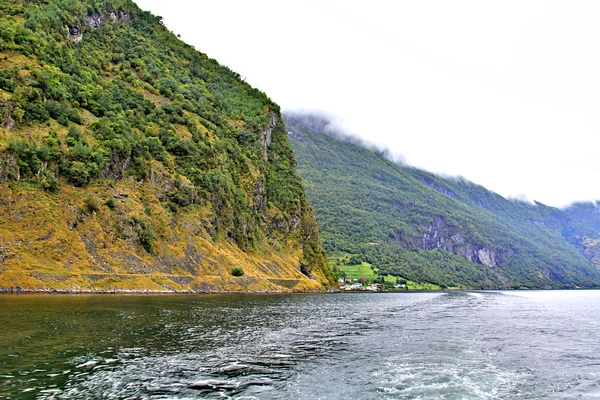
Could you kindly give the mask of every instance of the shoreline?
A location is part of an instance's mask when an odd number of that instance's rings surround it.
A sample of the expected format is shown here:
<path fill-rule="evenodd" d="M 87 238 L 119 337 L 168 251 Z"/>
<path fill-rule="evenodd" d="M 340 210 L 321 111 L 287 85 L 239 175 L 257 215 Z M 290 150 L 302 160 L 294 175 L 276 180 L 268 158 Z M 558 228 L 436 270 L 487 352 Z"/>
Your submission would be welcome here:
<path fill-rule="evenodd" d="M 317 294 L 334 293 L 339 292 L 334 290 L 260 290 L 238 291 L 200 291 L 186 290 L 182 291 L 170 290 L 155 290 L 133 289 L 94 290 L 92 289 L 33 289 L 11 288 L 0 288 L 0 295 L 17 295 L 38 294 L 67 295 L 74 295 L 87 294 L 92 295 L 96 294 L 103 295 L 201 295 L 224 294 Z"/>
<path fill-rule="evenodd" d="M 251 290 L 245 291 L 241 290 L 233 291 L 204 291 L 182 290 L 182 291 L 170 290 L 119 289 L 104 290 L 84 289 L 34 289 L 12 288 L 0 288 L 0 295 L 29 295 L 33 294 L 46 295 L 155 295 L 224 295 L 233 294 L 237 295 L 244 294 L 333 294 L 345 293 L 362 294 L 419 293 L 445 293 L 468 292 L 479 292 L 508 291 L 512 292 L 527 291 L 571 291 L 594 290 L 600 290 L 600 288 L 574 288 L 550 289 L 546 288 L 530 289 L 482 289 L 446 290 L 419 290 L 397 291 L 367 292 L 369 291 L 342 291 L 334 289 L 324 290 Z"/>

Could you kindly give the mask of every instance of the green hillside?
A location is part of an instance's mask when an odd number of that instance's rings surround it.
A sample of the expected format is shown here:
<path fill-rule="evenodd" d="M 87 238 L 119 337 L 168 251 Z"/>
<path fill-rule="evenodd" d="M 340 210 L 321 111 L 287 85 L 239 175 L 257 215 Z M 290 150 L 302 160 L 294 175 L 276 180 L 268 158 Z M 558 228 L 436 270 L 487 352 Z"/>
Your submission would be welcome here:
<path fill-rule="evenodd" d="M 31 1 L 9 0 L 0 3 L 0 288 L 47 288 L 70 289 L 140 288 L 188 290 L 311 289 L 327 287 L 332 280 L 316 228 L 313 212 L 307 201 L 300 178 L 295 174 L 295 160 L 278 107 L 262 92 L 249 86 L 234 72 L 182 42 L 163 26 L 160 18 L 141 10 L 130 0 L 93 1 L 65 0 Z M 244 276 L 232 277 L 232 268 L 243 265 Z"/>
<path fill-rule="evenodd" d="M 446 179 L 414 168 L 398 165 L 388 160 L 383 152 L 367 148 L 353 139 L 327 130 L 327 121 L 317 117 L 302 115 L 286 115 L 286 122 L 290 141 L 298 159 L 298 172 L 304 180 L 309 199 L 315 208 L 324 246 L 332 258 L 350 254 L 352 263 L 369 262 L 382 275 L 389 274 L 420 282 L 429 282 L 449 287 L 516 288 L 522 287 L 537 288 L 594 287 L 600 285 L 600 272 L 571 242 L 575 233 L 582 233 L 581 226 L 566 213 L 551 207 L 508 200 L 464 179 Z"/>
<path fill-rule="evenodd" d="M 600 208 L 597 202 L 582 202 L 573 204 L 565 208 L 564 212 L 570 216 L 575 223 L 563 231 L 565 235 L 571 243 L 575 246 L 594 264 L 600 266 Z"/>

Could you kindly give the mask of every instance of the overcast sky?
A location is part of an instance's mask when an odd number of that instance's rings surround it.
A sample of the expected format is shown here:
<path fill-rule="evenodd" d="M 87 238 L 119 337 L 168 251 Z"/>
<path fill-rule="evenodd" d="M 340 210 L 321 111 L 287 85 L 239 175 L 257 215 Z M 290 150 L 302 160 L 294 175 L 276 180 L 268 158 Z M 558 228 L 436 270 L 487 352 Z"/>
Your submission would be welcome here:
<path fill-rule="evenodd" d="M 332 116 L 340 127 L 403 156 L 408 164 L 449 176 L 463 176 L 507 197 L 524 197 L 558 207 L 577 200 L 600 199 L 600 134 L 600 1 L 382 1 L 314 1 L 218 0 L 210 1 L 156 0 L 136 0 L 140 7 L 163 17 L 167 27 L 191 45 L 239 73 L 248 83 L 262 90 L 285 110 L 318 110 Z"/>

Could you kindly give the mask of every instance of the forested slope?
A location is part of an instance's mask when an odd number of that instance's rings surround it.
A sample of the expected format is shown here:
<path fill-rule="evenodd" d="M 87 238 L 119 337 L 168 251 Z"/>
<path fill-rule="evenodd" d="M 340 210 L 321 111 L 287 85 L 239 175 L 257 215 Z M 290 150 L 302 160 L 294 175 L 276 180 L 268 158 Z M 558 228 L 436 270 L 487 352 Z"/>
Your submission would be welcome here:
<path fill-rule="evenodd" d="M 576 237 L 587 236 L 581 225 L 565 212 L 539 203 L 534 205 L 507 199 L 463 179 L 445 179 L 424 171 L 396 164 L 386 159 L 385 154 L 328 128 L 328 122 L 320 117 L 290 114 L 285 116 L 291 142 L 298 160 L 298 172 L 303 177 L 309 198 L 315 209 L 324 245 L 330 256 L 350 255 L 353 263 L 365 261 L 372 264 L 382 274 L 388 273 L 415 281 L 428 282 L 450 287 L 517 288 L 523 287 L 538 288 L 595 287 L 600 283 L 600 272 L 573 243 Z"/>
<path fill-rule="evenodd" d="M 268 289 L 278 290 L 321 289 L 332 282 L 311 209 L 295 169 L 295 160 L 278 107 L 262 92 L 247 85 L 239 75 L 177 39 L 157 18 L 127 0 L 94 1 L 64 0 L 32 1 L 0 1 L 0 288 L 233 290 Z M 244 275 L 238 278 L 231 273 L 233 267 L 242 268 Z"/>

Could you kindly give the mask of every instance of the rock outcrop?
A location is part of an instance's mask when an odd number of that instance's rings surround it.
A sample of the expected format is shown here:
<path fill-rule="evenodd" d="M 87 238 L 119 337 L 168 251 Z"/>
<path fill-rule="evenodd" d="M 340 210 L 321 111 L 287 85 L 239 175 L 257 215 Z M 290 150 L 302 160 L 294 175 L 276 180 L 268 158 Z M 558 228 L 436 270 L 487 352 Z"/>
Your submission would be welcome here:
<path fill-rule="evenodd" d="M 493 267 L 497 266 L 497 257 L 495 249 L 479 244 L 469 242 L 465 237 L 464 232 L 458 232 L 446 224 L 444 220 L 438 217 L 432 222 L 422 234 L 420 244 L 418 248 L 424 250 L 442 249 L 457 255 L 459 255 L 474 263 L 485 265 L 489 267 Z"/>
<path fill-rule="evenodd" d="M 113 25 L 124 24 L 130 22 L 134 17 L 123 9 L 118 11 L 113 11 L 109 13 L 102 13 L 96 12 L 89 14 L 85 17 L 85 24 L 76 24 L 71 26 L 67 25 L 66 27 L 67 31 L 67 39 L 73 43 L 78 43 L 83 39 L 83 35 L 85 28 L 97 29 L 101 27 L 106 23 Z"/>

